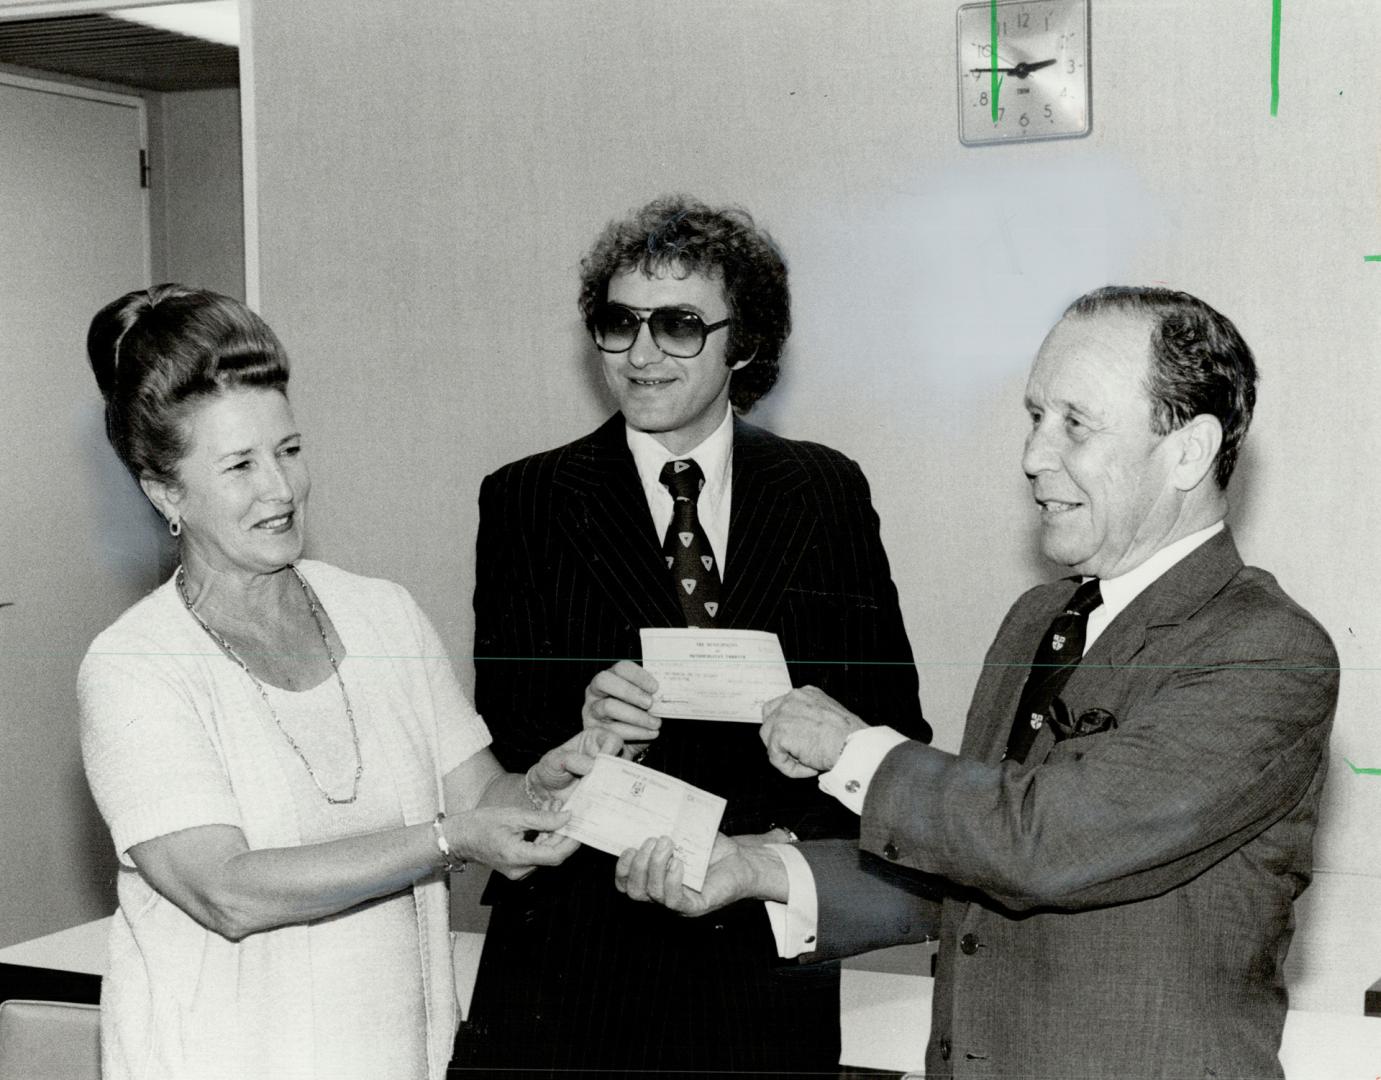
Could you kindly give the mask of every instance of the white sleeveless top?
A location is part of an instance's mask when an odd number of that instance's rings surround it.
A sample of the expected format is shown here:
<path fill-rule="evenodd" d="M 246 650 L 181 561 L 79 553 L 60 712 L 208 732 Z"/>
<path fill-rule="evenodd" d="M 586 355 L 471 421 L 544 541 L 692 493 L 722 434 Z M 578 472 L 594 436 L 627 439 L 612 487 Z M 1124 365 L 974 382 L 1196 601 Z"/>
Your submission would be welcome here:
<path fill-rule="evenodd" d="M 427 824 L 443 803 L 442 777 L 489 743 L 488 731 L 462 692 L 436 631 L 403 587 L 305 559 L 299 564 L 344 644 L 342 670 L 360 733 L 364 771 L 356 804 L 329 806 L 279 731 L 250 679 L 212 643 L 184 608 L 170 580 L 131 608 L 93 642 L 79 673 L 82 749 L 87 775 L 119 856 L 119 907 L 112 922 L 109 966 L 102 990 L 102 1055 L 105 1080 L 310 1080 L 330 1076 L 444 1079 L 458 1020 L 452 970 L 446 882 L 440 873 L 418 881 L 403 894 L 307 924 L 286 925 L 233 942 L 204 928 L 152 889 L 129 858 L 128 849 L 145 840 L 198 825 L 225 824 L 242 829 L 250 848 L 281 848 L 396 824 Z M 298 738 L 328 792 L 348 794 L 355 759 L 335 677 L 303 694 L 267 690 L 286 726 Z"/>
<path fill-rule="evenodd" d="M 351 910 L 349 919 L 331 916 L 308 924 L 312 998 L 300 1007 L 311 1010 L 316 1077 L 367 1080 L 427 1077 L 427 1038 L 415 900 L 411 890 Z M 403 825 L 396 792 L 379 764 L 385 759 L 372 718 L 354 708 L 364 767 L 354 803 L 329 804 L 265 709 L 259 720 L 267 726 L 295 804 L 303 844 L 318 843 Z M 307 691 L 295 692 L 264 686 L 280 722 L 304 753 L 323 788 L 334 797 L 349 795 L 356 762 L 340 688 L 334 675 Z M 348 657 L 339 666 L 347 688 L 361 677 L 360 666 Z"/>

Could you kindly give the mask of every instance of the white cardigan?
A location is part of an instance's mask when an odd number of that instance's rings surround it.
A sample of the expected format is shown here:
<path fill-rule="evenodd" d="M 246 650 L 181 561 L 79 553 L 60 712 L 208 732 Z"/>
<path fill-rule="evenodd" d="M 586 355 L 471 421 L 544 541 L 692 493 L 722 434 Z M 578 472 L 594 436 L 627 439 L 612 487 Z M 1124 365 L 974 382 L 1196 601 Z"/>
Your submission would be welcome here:
<path fill-rule="evenodd" d="M 118 908 L 112 927 L 109 969 L 101 994 L 104 1080 L 271 1077 L 286 1080 L 312 1077 L 313 1057 L 309 1010 L 311 966 L 307 926 L 285 926 L 232 942 L 204 928 L 154 891 L 129 861 L 128 848 L 145 840 L 201 824 L 231 824 L 242 829 L 251 849 L 300 845 L 293 805 L 265 725 L 245 721 L 266 708 L 249 678 L 222 654 L 184 608 L 171 580 L 132 607 L 92 643 L 79 672 L 82 752 L 89 783 L 119 852 Z M 462 693 L 435 630 L 404 588 L 386 581 L 358 577 L 323 563 L 302 560 L 298 565 L 328 613 L 354 665 L 380 665 L 350 688 L 361 714 L 394 721 L 378 724 L 406 825 L 428 822 L 443 804 L 441 777 L 490 742 L 488 731 Z M 446 883 L 436 874 L 414 884 L 428 1037 L 429 1078 L 444 1078 L 459 1020 L 452 972 Z"/>

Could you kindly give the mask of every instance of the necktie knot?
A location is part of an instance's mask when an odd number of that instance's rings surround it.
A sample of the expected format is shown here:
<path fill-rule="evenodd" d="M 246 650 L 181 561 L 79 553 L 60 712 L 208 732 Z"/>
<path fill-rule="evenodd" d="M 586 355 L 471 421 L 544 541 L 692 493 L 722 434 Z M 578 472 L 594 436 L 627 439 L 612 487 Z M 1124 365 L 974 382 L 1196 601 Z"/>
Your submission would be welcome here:
<path fill-rule="evenodd" d="M 1065 612 L 1068 615 L 1086 616 L 1102 604 L 1102 600 L 1099 579 L 1091 578 L 1079 586 L 1067 604 Z"/>
<path fill-rule="evenodd" d="M 674 500 L 687 499 L 693 503 L 698 501 L 699 494 L 704 485 L 704 474 L 697 462 L 692 459 L 666 461 L 662 469 L 659 478 L 661 483 L 670 491 Z"/>

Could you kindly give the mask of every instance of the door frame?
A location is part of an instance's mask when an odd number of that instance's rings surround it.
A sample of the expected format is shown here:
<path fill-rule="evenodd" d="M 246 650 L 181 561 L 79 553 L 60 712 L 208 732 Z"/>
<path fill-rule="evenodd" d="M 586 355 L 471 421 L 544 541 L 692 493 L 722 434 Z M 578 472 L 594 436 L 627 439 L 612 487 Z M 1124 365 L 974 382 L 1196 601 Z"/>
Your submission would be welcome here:
<path fill-rule="evenodd" d="M 259 222 L 257 180 L 257 131 L 254 106 L 252 28 L 253 0 L 237 0 L 240 16 L 241 38 L 238 50 L 240 86 L 241 150 L 245 295 L 247 306 L 259 312 L 261 302 Z M 106 12 L 131 5 L 130 0 L 0 0 L 0 20 L 56 17 L 64 15 Z M 145 226 L 146 280 L 150 272 L 150 237 L 146 194 Z M 145 6 L 162 6 L 187 0 L 139 0 Z M 145 146 L 147 150 L 147 125 L 141 97 L 141 120 Z"/>

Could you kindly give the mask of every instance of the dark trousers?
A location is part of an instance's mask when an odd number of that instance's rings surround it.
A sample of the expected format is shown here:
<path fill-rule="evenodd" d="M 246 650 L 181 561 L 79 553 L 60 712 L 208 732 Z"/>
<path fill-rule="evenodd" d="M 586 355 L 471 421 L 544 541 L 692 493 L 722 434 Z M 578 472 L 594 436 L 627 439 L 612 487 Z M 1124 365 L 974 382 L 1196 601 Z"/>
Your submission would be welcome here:
<path fill-rule="evenodd" d="M 452 1074 L 564 1078 L 595 1076 L 834 1077 L 839 1075 L 839 972 L 836 964 L 800 965 L 779 960 L 762 903 L 744 902 L 700 919 L 686 919 L 654 905 L 634 903 L 612 889 L 610 859 L 593 852 L 580 852 L 571 862 L 596 864 L 590 875 L 573 865 L 559 890 L 504 882 L 493 907 L 470 1017 L 459 1034 Z"/>

